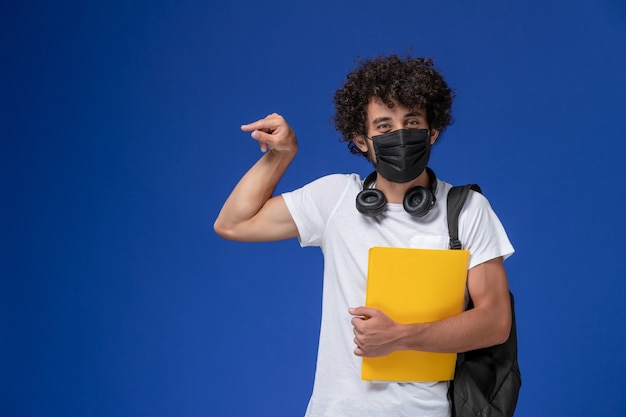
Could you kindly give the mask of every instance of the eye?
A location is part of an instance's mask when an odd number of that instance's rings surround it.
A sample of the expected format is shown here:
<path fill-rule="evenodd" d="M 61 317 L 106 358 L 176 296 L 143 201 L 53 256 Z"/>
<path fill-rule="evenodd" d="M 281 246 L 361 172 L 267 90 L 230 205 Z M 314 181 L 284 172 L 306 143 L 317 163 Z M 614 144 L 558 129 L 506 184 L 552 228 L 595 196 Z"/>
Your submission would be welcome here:
<path fill-rule="evenodd" d="M 382 123 L 376 126 L 379 131 L 385 131 L 390 129 L 390 125 L 387 123 Z"/>
<path fill-rule="evenodd" d="M 419 127 L 420 123 L 418 120 L 409 120 L 404 124 L 408 127 L 414 128 Z"/>

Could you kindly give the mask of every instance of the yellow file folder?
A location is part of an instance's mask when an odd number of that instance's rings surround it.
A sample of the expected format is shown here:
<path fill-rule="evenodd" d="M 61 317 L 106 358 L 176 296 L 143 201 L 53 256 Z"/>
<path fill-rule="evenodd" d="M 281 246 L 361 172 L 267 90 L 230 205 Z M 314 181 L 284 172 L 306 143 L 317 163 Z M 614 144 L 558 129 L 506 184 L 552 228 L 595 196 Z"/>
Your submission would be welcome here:
<path fill-rule="evenodd" d="M 469 252 L 465 250 L 441 250 L 402 248 L 372 247 L 369 252 L 368 275 L 366 291 L 366 306 L 380 309 L 395 321 L 406 324 L 437 321 L 461 313 L 463 309 L 466 281 L 469 261 Z M 362 369 L 362 380 L 410 382 L 423 382 L 453 380 L 456 357 L 456 353 L 439 353 L 404 350 L 393 352 L 387 356 L 371 358 L 363 358 Z"/>

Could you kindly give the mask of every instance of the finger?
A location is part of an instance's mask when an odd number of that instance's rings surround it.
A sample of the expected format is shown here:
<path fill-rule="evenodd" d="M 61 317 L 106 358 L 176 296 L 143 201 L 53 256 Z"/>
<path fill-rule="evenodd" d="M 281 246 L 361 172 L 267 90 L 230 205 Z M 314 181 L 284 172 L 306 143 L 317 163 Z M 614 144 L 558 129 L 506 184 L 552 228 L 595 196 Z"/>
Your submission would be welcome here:
<path fill-rule="evenodd" d="M 250 123 L 241 125 L 241 130 L 244 131 L 248 132 L 260 129 L 264 129 L 267 123 L 264 119 Z"/>
<path fill-rule="evenodd" d="M 351 324 L 353 325 L 353 330 L 354 334 L 358 336 L 358 335 L 363 334 L 361 327 L 364 326 L 364 319 L 363 319 L 359 317 L 356 317 L 351 320 Z"/>
<path fill-rule="evenodd" d="M 279 114 L 274 113 L 269 115 L 264 118 L 248 124 L 241 125 L 241 129 L 244 131 L 262 130 L 267 131 L 271 131 L 276 129 L 280 123 L 282 118 Z"/>
<path fill-rule="evenodd" d="M 276 139 L 275 134 L 274 136 L 275 131 L 271 130 L 256 129 L 252 131 L 251 136 L 254 139 L 267 145 L 271 143 Z"/>
<path fill-rule="evenodd" d="M 365 307 L 361 306 L 362 307 L 351 308 L 349 309 L 349 313 L 354 316 L 357 316 L 366 319 L 373 317 L 377 315 L 378 309 Z"/>
<path fill-rule="evenodd" d="M 258 130 L 252 131 L 251 137 L 256 140 L 259 144 L 261 151 L 265 152 L 272 148 L 276 142 L 276 139 L 271 135 Z"/>
<path fill-rule="evenodd" d="M 267 130 L 267 121 L 263 120 L 258 121 L 247 124 L 241 125 L 241 130 L 244 131 L 248 132 L 263 129 L 263 130 Z"/>
<path fill-rule="evenodd" d="M 359 345 L 357 338 L 354 338 L 354 342 L 356 346 L 356 347 L 354 350 L 354 354 L 357 356 L 363 356 L 364 352 L 363 351 Z"/>

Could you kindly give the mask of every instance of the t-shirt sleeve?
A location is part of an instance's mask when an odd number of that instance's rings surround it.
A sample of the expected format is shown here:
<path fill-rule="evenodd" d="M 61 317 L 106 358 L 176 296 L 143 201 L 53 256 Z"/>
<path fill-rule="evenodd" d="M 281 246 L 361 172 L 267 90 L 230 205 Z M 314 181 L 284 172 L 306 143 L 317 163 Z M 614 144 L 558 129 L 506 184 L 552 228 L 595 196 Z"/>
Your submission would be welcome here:
<path fill-rule="evenodd" d="M 296 190 L 281 194 L 297 227 L 301 246 L 320 246 L 329 220 L 341 199 L 345 194 L 350 183 L 357 180 L 353 175 L 333 174 L 318 179 Z"/>
<path fill-rule="evenodd" d="M 488 201 L 481 193 L 471 192 L 464 208 L 459 217 L 459 233 L 461 242 L 464 242 L 464 247 L 470 251 L 470 268 L 497 257 L 507 258 L 514 253 L 514 249 L 501 222 Z"/>

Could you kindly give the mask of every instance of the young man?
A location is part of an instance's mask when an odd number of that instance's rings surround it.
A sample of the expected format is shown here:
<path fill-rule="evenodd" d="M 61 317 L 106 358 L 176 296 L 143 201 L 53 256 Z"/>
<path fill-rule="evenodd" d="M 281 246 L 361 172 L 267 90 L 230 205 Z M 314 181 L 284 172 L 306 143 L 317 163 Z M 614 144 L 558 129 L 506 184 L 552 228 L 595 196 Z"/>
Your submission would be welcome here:
<path fill-rule="evenodd" d="M 426 167 L 431 147 L 450 123 L 453 94 L 430 60 L 390 56 L 365 61 L 349 75 L 345 84 L 335 95 L 336 125 L 353 151 L 367 157 L 375 166 L 376 176 L 364 182 L 357 174 L 336 174 L 323 177 L 295 191 L 273 197 L 274 188 L 297 152 L 296 134 L 279 114 L 273 114 L 241 128 L 259 142 L 264 155 L 243 177 L 226 201 L 214 225 L 215 232 L 228 239 L 247 241 L 268 241 L 298 237 L 302 246 L 320 246 L 324 254 L 323 311 L 314 390 L 305 416 L 450 416 L 450 406 L 447 395 L 448 382 L 416 383 L 374 383 L 361 380 L 361 356 L 382 356 L 394 351 L 410 349 L 437 352 L 461 352 L 502 343 L 509 337 L 511 320 L 508 286 L 503 260 L 514 251 L 500 222 L 482 194 L 472 192 L 459 218 L 460 240 L 471 253 L 467 287 L 475 308 L 444 320 L 430 323 L 401 324 L 393 321 L 383 311 L 364 307 L 368 251 L 373 246 L 447 249 L 449 240 L 446 219 L 446 195 L 451 185 L 436 178 L 434 172 Z M 372 209 L 370 199 L 361 193 L 365 187 L 367 192 L 378 190 L 384 197 L 379 207 Z M 418 190 L 406 208 L 405 195 Z M 412 202 L 421 207 L 413 214 Z"/>

